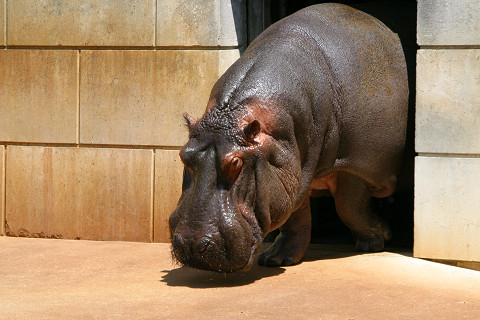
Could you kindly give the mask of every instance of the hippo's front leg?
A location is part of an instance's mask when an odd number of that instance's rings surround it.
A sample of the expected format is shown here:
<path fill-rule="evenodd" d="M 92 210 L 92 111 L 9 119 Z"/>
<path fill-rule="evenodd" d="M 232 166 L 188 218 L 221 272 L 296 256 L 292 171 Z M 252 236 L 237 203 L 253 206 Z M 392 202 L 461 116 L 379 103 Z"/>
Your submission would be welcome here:
<path fill-rule="evenodd" d="M 302 205 L 297 211 L 293 212 L 285 223 L 279 228 L 280 232 L 272 246 L 266 251 L 259 255 L 258 260 L 258 264 L 266 266 L 287 266 L 296 264 L 300 262 L 304 255 L 310 242 L 311 232 L 311 222 L 310 197 L 307 196 Z"/>

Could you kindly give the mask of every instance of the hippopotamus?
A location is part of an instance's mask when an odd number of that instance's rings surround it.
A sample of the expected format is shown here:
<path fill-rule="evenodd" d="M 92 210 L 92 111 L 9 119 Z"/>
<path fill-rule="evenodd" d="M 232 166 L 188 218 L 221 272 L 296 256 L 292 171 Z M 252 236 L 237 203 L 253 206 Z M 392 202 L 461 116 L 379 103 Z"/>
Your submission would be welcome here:
<path fill-rule="evenodd" d="M 173 256 L 180 264 L 200 269 L 222 272 L 242 272 L 250 269 L 255 260 L 266 266 L 289 266 L 300 262 L 310 242 L 311 224 L 310 197 L 317 192 L 327 193 L 333 197 L 338 215 L 351 231 L 356 241 L 356 248 L 361 251 L 380 251 L 391 236 L 390 227 L 370 208 L 371 197 L 381 198 L 390 196 L 394 192 L 402 165 L 406 133 L 408 102 L 408 83 L 405 59 L 399 37 L 374 17 L 345 5 L 335 4 L 320 4 L 303 9 L 270 26 L 252 42 L 243 54 L 219 79 L 213 87 L 205 112 L 198 120 L 184 113 L 190 137 L 179 153 L 184 166 L 182 194 L 169 220 Z M 256 257 L 265 235 L 279 228 L 280 232 L 270 248 Z"/>

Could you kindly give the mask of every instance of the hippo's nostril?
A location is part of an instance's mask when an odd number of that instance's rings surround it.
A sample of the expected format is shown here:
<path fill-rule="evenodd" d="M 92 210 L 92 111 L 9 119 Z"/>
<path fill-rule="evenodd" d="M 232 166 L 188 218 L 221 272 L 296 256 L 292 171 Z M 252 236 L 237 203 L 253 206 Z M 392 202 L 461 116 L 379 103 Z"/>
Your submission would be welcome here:
<path fill-rule="evenodd" d="M 204 253 L 207 249 L 209 245 L 209 241 L 208 239 L 204 239 L 200 241 L 198 245 L 198 249 L 199 253 Z"/>
<path fill-rule="evenodd" d="M 175 233 L 173 240 L 173 247 L 178 249 L 179 248 L 183 247 L 184 243 L 184 240 L 180 233 Z"/>

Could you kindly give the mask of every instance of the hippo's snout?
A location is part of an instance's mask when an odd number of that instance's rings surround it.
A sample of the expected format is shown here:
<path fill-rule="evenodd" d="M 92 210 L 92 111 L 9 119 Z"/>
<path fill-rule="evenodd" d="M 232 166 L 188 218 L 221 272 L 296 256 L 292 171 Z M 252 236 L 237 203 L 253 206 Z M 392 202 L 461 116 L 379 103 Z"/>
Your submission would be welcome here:
<path fill-rule="evenodd" d="M 222 272 L 230 272 L 235 270 L 239 267 L 224 255 L 227 253 L 226 245 L 219 235 L 206 237 L 207 236 L 198 236 L 198 237 L 187 231 L 182 232 L 176 231 L 172 238 L 172 251 L 176 260 L 183 265 L 200 269 L 217 271 Z"/>
<path fill-rule="evenodd" d="M 241 215 L 228 221 L 224 221 L 213 223 L 198 222 L 192 224 L 192 219 L 185 219 L 186 211 L 177 208 L 170 220 L 172 251 L 172 255 L 176 261 L 185 266 L 211 271 L 224 272 L 232 272 L 245 271 L 251 266 L 259 244 L 261 243 L 261 238 L 256 239 L 252 232 L 251 227 L 244 219 Z"/>

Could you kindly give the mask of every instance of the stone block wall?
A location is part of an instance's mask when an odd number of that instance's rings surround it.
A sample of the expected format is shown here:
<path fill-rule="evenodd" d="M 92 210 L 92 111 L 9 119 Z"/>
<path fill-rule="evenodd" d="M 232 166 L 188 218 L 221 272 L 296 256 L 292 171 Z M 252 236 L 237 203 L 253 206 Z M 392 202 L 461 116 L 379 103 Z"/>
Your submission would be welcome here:
<path fill-rule="evenodd" d="M 143 241 L 168 241 L 168 216 L 175 207 L 181 190 L 182 167 L 177 152 L 186 141 L 187 133 L 182 114 L 186 111 L 196 117 L 202 116 L 211 88 L 220 75 L 239 57 L 239 49 L 245 45 L 246 31 L 246 0 L 188 0 L 110 1 L 94 0 L 26 1 L 0 0 L 0 169 L 1 210 L 0 231 L 1 235 L 79 239 Z"/>
<path fill-rule="evenodd" d="M 414 256 L 441 260 L 470 261 L 480 261 L 480 59 L 480 2 L 465 0 L 418 0 L 418 21 L 417 38 L 420 48 L 417 54 L 416 129 L 416 149 L 417 153 L 415 175 L 415 209 Z"/>

